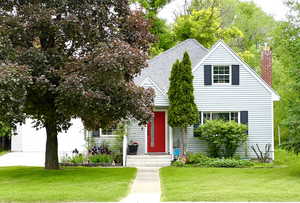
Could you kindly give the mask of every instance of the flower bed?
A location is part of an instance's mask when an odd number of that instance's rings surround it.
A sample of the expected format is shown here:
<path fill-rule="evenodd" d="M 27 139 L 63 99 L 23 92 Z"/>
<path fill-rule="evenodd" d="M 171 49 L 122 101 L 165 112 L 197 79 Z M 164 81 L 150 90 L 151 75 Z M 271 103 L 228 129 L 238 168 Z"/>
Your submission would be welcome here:
<path fill-rule="evenodd" d="M 64 166 L 65 167 L 69 166 L 73 167 L 76 166 L 91 167 L 110 167 L 114 166 L 115 167 L 119 167 L 123 165 L 120 163 L 60 163 L 60 166 Z"/>
<path fill-rule="evenodd" d="M 93 155 L 89 154 L 85 155 L 81 154 L 76 154 L 72 156 L 68 157 L 67 156 L 63 158 L 60 164 L 62 166 L 80 166 L 95 167 L 102 166 L 106 167 L 111 166 L 122 166 L 122 160 L 119 159 L 120 155 L 116 153 L 111 153 L 113 154 L 95 154 Z"/>
<path fill-rule="evenodd" d="M 110 150 L 108 146 L 103 144 L 101 146 L 97 147 L 95 146 L 88 150 L 88 153 L 86 154 L 79 153 L 76 149 L 74 150 L 71 156 L 68 156 L 62 157 L 60 165 L 63 166 L 82 166 L 93 167 L 102 166 L 106 167 L 111 166 L 122 166 L 123 159 L 122 153 Z"/>
<path fill-rule="evenodd" d="M 182 160 L 180 159 L 172 163 L 172 166 L 179 167 L 205 167 L 224 168 L 243 168 L 255 166 L 253 162 L 248 160 L 234 159 L 233 158 L 229 159 L 219 158 L 211 158 L 201 153 L 190 153 L 189 155 L 188 153 L 186 160 Z"/>

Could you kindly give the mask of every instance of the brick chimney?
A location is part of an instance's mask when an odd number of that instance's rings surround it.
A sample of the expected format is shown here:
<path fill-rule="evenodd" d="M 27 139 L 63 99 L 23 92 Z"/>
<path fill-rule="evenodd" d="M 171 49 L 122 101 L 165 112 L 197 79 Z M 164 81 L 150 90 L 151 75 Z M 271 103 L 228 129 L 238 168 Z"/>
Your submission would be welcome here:
<path fill-rule="evenodd" d="M 270 48 L 266 44 L 262 51 L 261 56 L 261 76 L 264 81 L 269 85 L 272 86 L 272 52 Z"/>

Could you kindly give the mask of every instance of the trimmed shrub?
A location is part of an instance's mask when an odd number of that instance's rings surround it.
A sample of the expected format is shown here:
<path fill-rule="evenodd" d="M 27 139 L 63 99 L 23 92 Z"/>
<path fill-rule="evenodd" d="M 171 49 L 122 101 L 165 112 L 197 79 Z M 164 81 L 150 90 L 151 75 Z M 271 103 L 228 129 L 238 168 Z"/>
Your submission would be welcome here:
<path fill-rule="evenodd" d="M 204 124 L 197 128 L 194 133 L 198 135 L 199 139 L 205 140 L 208 144 L 208 153 L 210 157 L 224 157 L 229 158 L 233 157 L 238 147 L 242 144 L 247 140 L 248 136 L 246 132 L 247 130 L 247 125 L 239 124 L 234 121 L 229 122 L 221 120 L 209 120 Z"/>
<path fill-rule="evenodd" d="M 67 155 L 63 157 L 62 156 L 61 162 L 63 163 L 67 163 L 80 164 L 84 163 L 86 160 L 86 158 L 81 154 L 76 154 L 72 156 L 67 156 Z"/>
<path fill-rule="evenodd" d="M 89 161 L 93 163 L 112 163 L 113 160 L 112 155 L 106 154 L 95 154 L 97 155 L 93 155 L 89 157 Z"/>
<path fill-rule="evenodd" d="M 122 164 L 123 160 L 123 156 L 122 153 L 113 153 L 112 156 L 114 162 L 118 164 Z"/>
<path fill-rule="evenodd" d="M 254 163 L 250 161 L 246 160 L 227 159 L 222 159 L 217 158 L 213 159 L 209 159 L 211 160 L 203 165 L 200 164 L 199 166 L 208 167 L 225 168 L 241 168 L 250 167 L 254 165 Z"/>
<path fill-rule="evenodd" d="M 187 162 L 185 163 L 189 164 L 193 164 L 204 163 L 210 160 L 211 159 L 207 156 L 201 153 L 188 153 L 187 156 Z"/>
<path fill-rule="evenodd" d="M 254 165 L 254 163 L 250 161 L 246 160 L 229 159 L 211 158 L 201 153 L 189 153 L 187 156 L 187 161 L 185 166 L 190 166 L 207 167 L 226 168 L 239 168 L 250 167 Z M 183 166 L 179 164 L 175 165 L 172 166 Z"/>
<path fill-rule="evenodd" d="M 184 162 L 178 160 L 173 162 L 172 163 L 171 165 L 175 167 L 182 167 L 186 166 Z"/>

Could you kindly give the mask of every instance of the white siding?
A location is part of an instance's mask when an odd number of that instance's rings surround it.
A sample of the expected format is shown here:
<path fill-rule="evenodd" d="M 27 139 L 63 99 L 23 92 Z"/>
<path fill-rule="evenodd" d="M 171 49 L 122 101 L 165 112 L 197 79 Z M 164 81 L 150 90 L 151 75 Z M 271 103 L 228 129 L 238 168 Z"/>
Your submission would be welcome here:
<path fill-rule="evenodd" d="M 165 93 L 161 90 L 159 88 L 150 78 L 146 78 L 144 82 L 143 82 L 141 86 L 145 88 L 153 88 L 155 92 L 155 97 L 154 102 L 155 106 L 168 106 L 168 98 L 166 94 L 167 93 Z"/>
<path fill-rule="evenodd" d="M 131 141 L 136 142 L 139 144 L 138 150 L 138 154 L 144 154 L 145 152 L 145 133 L 146 127 L 142 126 L 139 126 L 137 121 L 136 120 L 132 120 L 128 126 L 128 142 L 130 143 Z"/>
<path fill-rule="evenodd" d="M 94 138 L 95 143 L 98 147 L 99 146 L 102 144 L 106 144 L 113 150 L 118 150 L 116 149 L 115 149 L 117 141 L 117 139 L 118 135 L 105 135 L 103 136 L 103 135 L 98 138 Z"/>
<path fill-rule="evenodd" d="M 248 140 L 249 146 L 256 144 L 263 146 L 266 144 L 273 144 L 273 130 L 272 115 L 273 109 L 272 102 L 272 95 L 252 74 L 223 47 L 221 44 L 206 60 L 204 60 L 200 67 L 194 71 L 194 82 L 195 101 L 198 107 L 199 111 L 248 111 L 249 115 L 249 142 Z M 240 85 L 236 86 L 228 85 L 218 85 L 204 86 L 204 65 L 240 65 Z M 206 150 L 206 145 L 202 144 L 197 138 L 193 137 L 193 132 L 192 128 L 189 128 L 188 139 L 188 147 L 190 151 L 202 151 Z M 239 152 L 243 153 L 245 151 L 242 146 Z M 252 157 L 254 156 L 253 152 L 249 149 Z"/>

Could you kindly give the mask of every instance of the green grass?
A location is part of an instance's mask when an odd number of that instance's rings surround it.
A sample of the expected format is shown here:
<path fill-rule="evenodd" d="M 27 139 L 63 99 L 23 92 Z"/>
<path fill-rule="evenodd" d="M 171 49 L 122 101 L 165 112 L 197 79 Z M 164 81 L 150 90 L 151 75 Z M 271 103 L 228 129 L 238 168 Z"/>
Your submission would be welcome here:
<path fill-rule="evenodd" d="M 5 151 L 0 151 L 0 156 L 1 156 L 5 154 L 9 152 Z"/>
<path fill-rule="evenodd" d="M 61 170 L 48 170 L 38 167 L 0 167 L 0 202 L 32 202 L 77 201 L 118 201 L 123 198 L 128 194 L 130 185 L 134 178 L 137 170 L 133 168 L 94 168 L 72 167 L 68 167 Z"/>
<path fill-rule="evenodd" d="M 162 188 L 162 200 L 165 201 L 300 201 L 300 157 L 286 152 L 282 150 L 278 150 L 275 155 L 276 161 L 272 164 L 273 168 L 268 165 L 269 168 L 244 168 L 240 169 L 216 168 L 182 168 L 170 167 L 162 168 L 160 172 Z"/>

